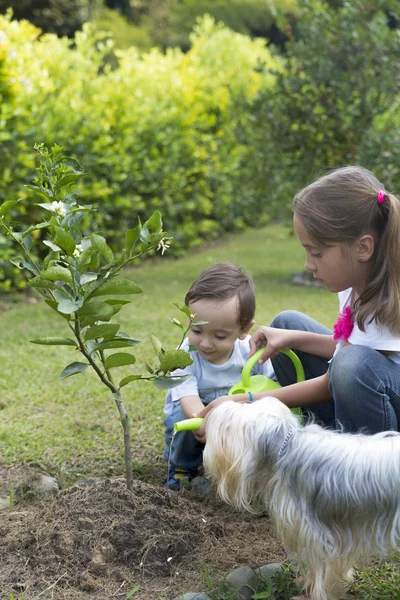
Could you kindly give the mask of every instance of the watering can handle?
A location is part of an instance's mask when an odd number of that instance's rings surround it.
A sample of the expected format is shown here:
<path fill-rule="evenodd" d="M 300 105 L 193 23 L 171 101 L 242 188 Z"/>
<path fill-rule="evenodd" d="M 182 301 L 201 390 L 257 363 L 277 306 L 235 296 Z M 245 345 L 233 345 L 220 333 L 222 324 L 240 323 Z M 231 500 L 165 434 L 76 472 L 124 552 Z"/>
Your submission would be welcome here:
<path fill-rule="evenodd" d="M 265 348 L 260 348 L 253 356 L 249 358 L 244 367 L 242 371 L 242 380 L 244 388 L 250 388 L 250 375 L 253 368 L 261 356 Z M 284 349 L 278 351 L 284 354 L 290 358 L 295 368 L 297 382 L 305 381 L 305 376 L 303 367 L 301 362 L 298 356 L 291 350 L 282 350 Z"/>

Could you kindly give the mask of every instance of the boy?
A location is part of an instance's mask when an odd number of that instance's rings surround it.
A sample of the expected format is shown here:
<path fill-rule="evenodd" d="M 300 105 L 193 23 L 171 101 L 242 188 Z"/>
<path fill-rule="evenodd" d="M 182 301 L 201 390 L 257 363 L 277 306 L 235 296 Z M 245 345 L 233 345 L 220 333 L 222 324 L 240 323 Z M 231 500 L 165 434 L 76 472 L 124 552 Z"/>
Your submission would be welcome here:
<path fill-rule="evenodd" d="M 254 324 L 255 304 L 255 295 L 254 284 L 250 276 L 237 266 L 229 263 L 217 263 L 203 271 L 191 287 L 185 298 L 185 305 L 196 315 L 195 322 L 206 322 L 205 324 L 193 326 L 189 331 L 182 348 L 187 350 L 190 344 L 196 346 L 198 350 L 189 353 L 194 363 L 184 369 L 177 369 L 173 374 L 180 375 L 193 375 L 188 380 L 167 392 L 165 407 L 165 442 L 164 458 L 168 461 L 172 433 L 175 422 L 191 417 L 214 399 L 227 394 L 230 388 L 241 379 L 241 373 L 249 354 L 249 332 Z M 181 431 L 176 434 L 171 449 L 169 478 L 165 485 L 171 489 L 176 490 L 180 488 L 182 479 L 190 480 L 196 475 L 198 467 L 202 464 L 202 456 L 204 445 L 196 439 L 192 431 Z M 262 365 L 257 364 L 254 368 L 254 372 L 270 377 L 274 376 L 271 361 L 267 361 Z"/>

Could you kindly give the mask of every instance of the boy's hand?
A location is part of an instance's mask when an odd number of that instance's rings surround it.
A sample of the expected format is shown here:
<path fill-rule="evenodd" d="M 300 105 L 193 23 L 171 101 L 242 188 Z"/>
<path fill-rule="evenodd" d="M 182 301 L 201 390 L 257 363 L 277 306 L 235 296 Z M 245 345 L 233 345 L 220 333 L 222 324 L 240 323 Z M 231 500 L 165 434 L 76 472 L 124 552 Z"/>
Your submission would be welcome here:
<path fill-rule="evenodd" d="M 197 441 L 198 441 L 205 444 L 206 442 L 206 420 L 205 418 L 203 422 L 201 425 L 198 429 L 193 431 L 193 434 Z"/>

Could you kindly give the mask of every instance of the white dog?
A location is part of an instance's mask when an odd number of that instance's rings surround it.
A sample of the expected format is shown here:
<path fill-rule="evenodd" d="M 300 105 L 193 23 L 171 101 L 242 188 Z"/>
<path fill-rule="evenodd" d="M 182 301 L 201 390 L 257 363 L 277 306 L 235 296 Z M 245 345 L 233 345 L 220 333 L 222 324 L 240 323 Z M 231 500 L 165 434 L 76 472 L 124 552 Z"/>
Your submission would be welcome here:
<path fill-rule="evenodd" d="M 297 553 L 300 564 L 308 567 L 304 583 L 306 592 L 311 600 L 336 600 L 343 595 L 345 582 L 351 581 L 353 565 L 365 563 L 370 556 L 386 556 L 399 545 L 400 523 L 400 433 L 388 432 L 372 435 L 348 434 L 326 430 L 315 424 L 302 427 L 297 419 L 286 406 L 276 399 L 269 397 L 251 404 L 243 404 L 227 401 L 210 412 L 206 427 L 207 440 L 204 455 L 205 470 L 217 484 L 220 497 L 230 504 L 253 513 L 268 512 L 279 536 L 288 551 Z"/>

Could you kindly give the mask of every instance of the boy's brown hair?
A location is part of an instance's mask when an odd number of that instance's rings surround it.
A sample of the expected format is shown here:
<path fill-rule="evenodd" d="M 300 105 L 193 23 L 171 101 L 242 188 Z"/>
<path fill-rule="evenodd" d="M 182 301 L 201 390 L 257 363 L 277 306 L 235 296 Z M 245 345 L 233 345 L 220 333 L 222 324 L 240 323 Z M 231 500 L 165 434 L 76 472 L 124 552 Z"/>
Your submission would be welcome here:
<path fill-rule="evenodd" d="M 209 300 L 220 301 L 227 300 L 234 297 L 238 298 L 238 324 L 241 329 L 245 329 L 250 324 L 254 317 L 255 311 L 255 290 L 254 283 L 250 275 L 238 266 L 231 263 L 216 263 L 203 271 L 190 288 L 185 298 L 185 303 L 187 307 L 190 303 L 202 300 Z"/>

